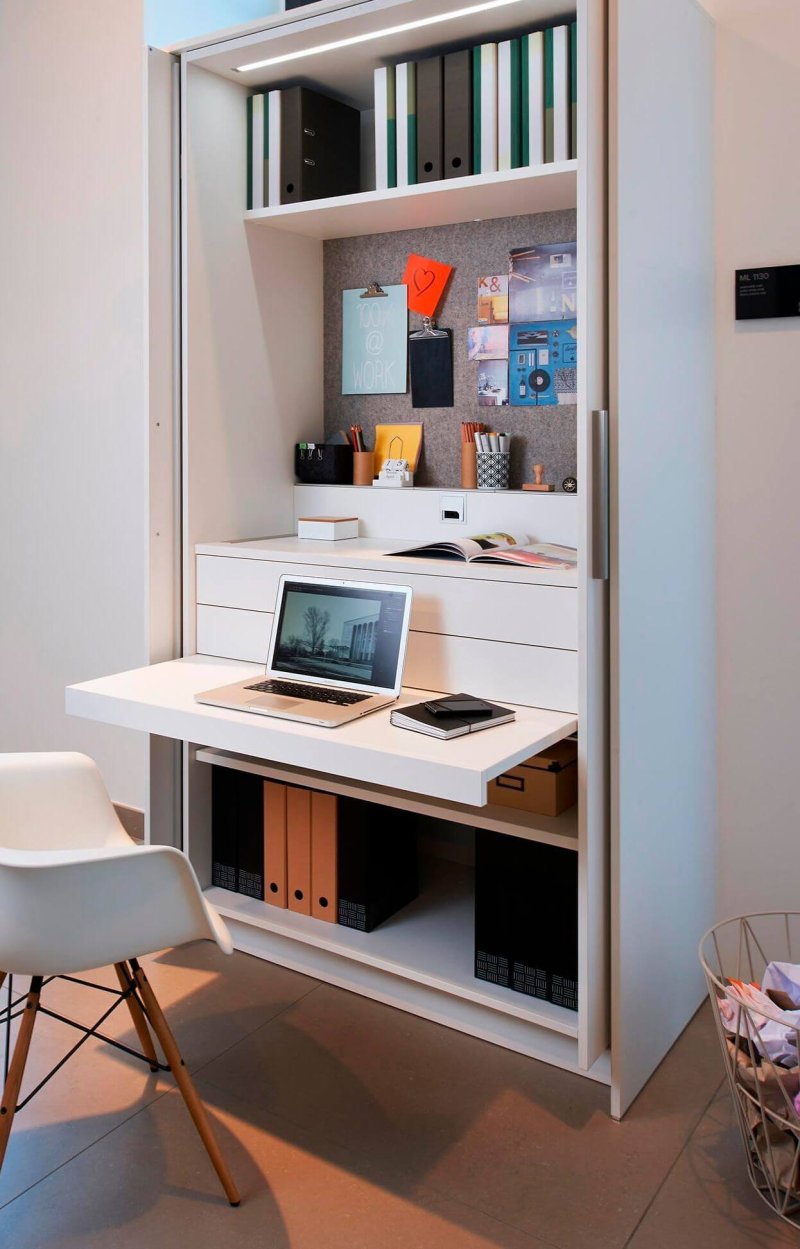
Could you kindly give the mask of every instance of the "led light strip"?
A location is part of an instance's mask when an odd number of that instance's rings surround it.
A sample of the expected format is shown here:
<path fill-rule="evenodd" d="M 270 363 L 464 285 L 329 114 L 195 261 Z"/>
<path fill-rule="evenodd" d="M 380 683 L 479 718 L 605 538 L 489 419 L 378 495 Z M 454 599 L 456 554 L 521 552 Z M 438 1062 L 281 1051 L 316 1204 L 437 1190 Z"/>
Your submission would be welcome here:
<path fill-rule="evenodd" d="M 456 19 L 522 2 L 522 0 L 486 0 L 486 2 L 405 23 L 373 32 L 358 35 L 348 38 L 281 55 L 236 67 L 236 72 L 244 73 L 332 51 Z"/>

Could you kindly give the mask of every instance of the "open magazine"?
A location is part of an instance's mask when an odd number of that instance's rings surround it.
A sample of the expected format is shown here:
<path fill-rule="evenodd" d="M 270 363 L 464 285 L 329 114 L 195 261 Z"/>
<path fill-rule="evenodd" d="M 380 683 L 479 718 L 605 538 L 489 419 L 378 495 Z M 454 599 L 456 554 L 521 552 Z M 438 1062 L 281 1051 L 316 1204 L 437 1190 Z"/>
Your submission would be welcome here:
<path fill-rule="evenodd" d="M 577 550 L 572 547 L 542 543 L 529 543 L 527 536 L 519 534 L 493 533 L 463 538 L 456 538 L 433 542 L 388 553 L 394 555 L 488 563 L 510 564 L 536 568 L 569 570 L 577 567 Z"/>

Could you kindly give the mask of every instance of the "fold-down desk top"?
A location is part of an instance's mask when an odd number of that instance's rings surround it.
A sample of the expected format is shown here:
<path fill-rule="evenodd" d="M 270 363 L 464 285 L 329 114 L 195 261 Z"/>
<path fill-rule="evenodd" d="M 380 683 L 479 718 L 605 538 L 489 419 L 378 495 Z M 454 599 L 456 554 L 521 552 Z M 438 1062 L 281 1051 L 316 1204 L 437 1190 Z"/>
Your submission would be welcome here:
<path fill-rule="evenodd" d="M 195 693 L 262 673 L 258 666 L 199 656 L 195 656 L 128 671 L 66 688 L 66 712 L 89 719 L 309 769 L 476 806 L 485 805 L 489 780 L 577 729 L 577 719 L 572 715 L 520 706 L 514 722 L 445 742 L 390 725 L 390 707 L 333 729 L 195 703 Z M 437 695 L 404 688 L 397 706 Z"/>

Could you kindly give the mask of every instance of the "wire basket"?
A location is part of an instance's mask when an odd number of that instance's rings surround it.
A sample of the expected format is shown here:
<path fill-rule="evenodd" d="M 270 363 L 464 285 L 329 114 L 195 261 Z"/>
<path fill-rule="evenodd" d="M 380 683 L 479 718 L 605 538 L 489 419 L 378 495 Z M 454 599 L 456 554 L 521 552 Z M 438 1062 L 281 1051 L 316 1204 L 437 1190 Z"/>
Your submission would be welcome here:
<path fill-rule="evenodd" d="M 785 1221 L 800 1229 L 800 1011 L 792 1012 L 799 1026 L 788 1026 L 783 1009 L 759 997 L 754 1003 L 749 986 L 762 984 L 768 963 L 800 964 L 800 913 L 772 912 L 729 919 L 710 929 L 701 940 L 699 954 L 707 983 L 751 1181 L 763 1200 Z"/>

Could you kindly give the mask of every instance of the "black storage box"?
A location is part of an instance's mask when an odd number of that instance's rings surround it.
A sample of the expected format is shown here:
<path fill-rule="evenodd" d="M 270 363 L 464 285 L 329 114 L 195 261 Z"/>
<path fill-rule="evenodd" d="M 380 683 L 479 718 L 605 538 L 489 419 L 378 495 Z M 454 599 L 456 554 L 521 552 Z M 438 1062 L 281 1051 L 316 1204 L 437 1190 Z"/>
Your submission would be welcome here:
<path fill-rule="evenodd" d="M 418 896 L 417 820 L 407 812 L 357 799 L 338 797 L 338 924 L 369 932 Z"/>
<path fill-rule="evenodd" d="M 264 900 L 263 780 L 257 775 L 216 766 L 212 770 L 212 885 Z"/>
<path fill-rule="evenodd" d="M 576 852 L 482 829 L 476 830 L 475 958 L 475 978 L 508 987 L 519 992 L 573 1010 L 578 1010 L 578 891 L 577 856 Z"/>
<path fill-rule="evenodd" d="M 353 484 L 353 449 L 345 444 L 297 444 L 295 448 L 295 474 L 299 483 L 324 485 L 341 484 Z"/>

